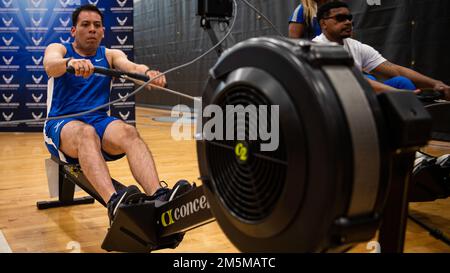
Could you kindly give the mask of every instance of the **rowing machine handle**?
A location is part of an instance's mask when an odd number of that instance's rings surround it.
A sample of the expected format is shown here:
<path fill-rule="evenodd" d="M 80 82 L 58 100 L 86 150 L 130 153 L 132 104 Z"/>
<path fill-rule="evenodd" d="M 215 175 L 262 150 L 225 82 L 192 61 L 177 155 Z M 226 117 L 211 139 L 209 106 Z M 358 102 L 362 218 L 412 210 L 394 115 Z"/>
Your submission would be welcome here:
<path fill-rule="evenodd" d="M 94 73 L 120 78 L 124 76 L 126 76 L 139 80 L 146 82 L 149 80 L 149 77 L 145 75 L 133 73 L 127 73 L 112 69 L 108 69 L 103 67 L 94 66 Z M 68 73 L 75 74 L 75 70 L 73 66 L 68 66 L 66 70 Z"/>
<path fill-rule="evenodd" d="M 417 94 L 417 96 L 421 101 L 426 103 L 436 101 L 434 100 L 444 99 L 444 94 L 431 88 L 422 88 L 420 93 Z"/>

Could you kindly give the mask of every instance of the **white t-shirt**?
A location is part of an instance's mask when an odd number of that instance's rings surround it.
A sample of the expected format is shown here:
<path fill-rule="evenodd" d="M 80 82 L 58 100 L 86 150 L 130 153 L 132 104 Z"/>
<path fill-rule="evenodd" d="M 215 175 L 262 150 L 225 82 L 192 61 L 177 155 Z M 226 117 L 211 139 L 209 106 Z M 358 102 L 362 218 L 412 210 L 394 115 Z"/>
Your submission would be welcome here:
<path fill-rule="evenodd" d="M 344 41 L 344 47 L 353 57 L 355 62 L 355 66 L 359 68 L 361 71 L 370 72 L 377 67 L 383 63 L 387 61 L 379 52 L 370 46 L 362 43 L 358 41 L 351 38 L 345 38 Z M 321 35 L 313 39 L 314 42 L 321 43 L 333 43 L 328 40 L 326 36 L 322 33 Z"/>

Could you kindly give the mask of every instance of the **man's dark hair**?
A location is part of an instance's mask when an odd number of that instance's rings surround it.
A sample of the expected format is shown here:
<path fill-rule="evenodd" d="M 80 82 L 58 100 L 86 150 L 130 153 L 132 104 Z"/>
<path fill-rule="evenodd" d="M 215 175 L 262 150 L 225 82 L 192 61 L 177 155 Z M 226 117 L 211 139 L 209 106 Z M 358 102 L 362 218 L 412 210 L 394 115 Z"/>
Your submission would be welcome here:
<path fill-rule="evenodd" d="M 329 16 L 329 13 L 331 9 L 340 8 L 344 7 L 348 9 L 350 9 L 348 5 L 346 3 L 339 1 L 333 1 L 329 2 L 320 6 L 317 12 L 317 19 L 320 23 L 320 20 L 325 18 Z"/>
<path fill-rule="evenodd" d="M 72 22 L 73 26 L 76 26 L 77 24 L 78 19 L 79 15 L 82 11 L 90 11 L 98 13 L 101 17 L 102 24 L 103 26 L 104 18 L 104 17 L 102 13 L 95 5 L 88 4 L 79 7 L 73 12 L 72 17 Z"/>

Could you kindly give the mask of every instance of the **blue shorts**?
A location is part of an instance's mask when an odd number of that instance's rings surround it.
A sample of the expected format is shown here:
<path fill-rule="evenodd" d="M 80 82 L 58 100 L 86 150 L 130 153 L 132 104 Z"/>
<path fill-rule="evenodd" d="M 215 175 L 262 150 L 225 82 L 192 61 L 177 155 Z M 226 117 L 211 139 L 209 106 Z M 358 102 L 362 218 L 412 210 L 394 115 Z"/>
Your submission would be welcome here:
<path fill-rule="evenodd" d="M 414 83 L 409 79 L 405 77 L 401 76 L 397 76 L 383 82 L 386 85 L 393 87 L 397 89 L 406 90 L 410 90 L 412 91 L 417 89 Z M 365 74 L 366 78 L 368 78 L 375 81 L 377 80 L 373 75 Z"/>
<path fill-rule="evenodd" d="M 108 116 L 106 113 L 92 113 L 83 116 L 71 118 L 52 120 L 46 122 L 44 128 L 44 137 L 47 148 L 52 155 L 56 157 L 61 161 L 67 163 L 74 164 L 78 164 L 78 160 L 74 158 L 69 157 L 59 150 L 60 146 L 60 135 L 63 127 L 68 123 L 76 120 L 85 123 L 94 127 L 101 141 L 105 131 L 108 125 L 112 122 L 120 119 Z M 116 160 L 121 158 L 126 154 L 116 155 L 110 155 L 102 150 L 103 155 L 106 161 L 111 161 Z"/>

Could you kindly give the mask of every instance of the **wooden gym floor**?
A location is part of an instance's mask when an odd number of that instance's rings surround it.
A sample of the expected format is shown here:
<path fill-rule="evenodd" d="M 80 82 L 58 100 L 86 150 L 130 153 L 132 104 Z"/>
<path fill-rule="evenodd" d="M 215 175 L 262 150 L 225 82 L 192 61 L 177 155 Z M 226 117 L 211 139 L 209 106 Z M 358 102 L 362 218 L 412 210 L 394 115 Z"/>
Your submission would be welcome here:
<path fill-rule="evenodd" d="M 104 252 L 100 247 L 108 227 L 108 220 L 106 209 L 99 203 L 38 211 L 36 207 L 36 201 L 49 200 L 44 161 L 49 155 L 43 143 L 42 133 L 0 133 L 0 252 Z M 170 135 L 171 124 L 152 121 L 152 117 L 170 115 L 163 111 L 138 108 L 137 113 L 138 130 L 152 152 L 157 165 L 160 178 L 172 186 L 177 180 L 182 178 L 197 182 L 198 172 L 195 141 L 173 141 Z M 157 252 L 239 252 L 225 236 L 217 224 L 214 222 L 186 233 L 184 240 L 176 250 L 162 250 Z M 442 230 L 446 235 L 450 237 L 450 199 L 410 205 L 410 212 L 434 227 Z M 450 247 L 430 236 L 428 232 L 408 220 L 405 252 L 417 252 L 434 253 L 443 252 L 450 253 Z M 111 176 L 125 184 L 135 184 L 125 158 L 109 164 Z M 450 153 L 450 146 L 438 142 L 428 151 L 437 154 Z M 355 247 L 351 252 L 365 253 L 369 252 L 366 242 Z M 76 195 L 85 196 L 82 192 Z"/>

